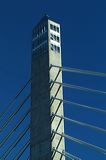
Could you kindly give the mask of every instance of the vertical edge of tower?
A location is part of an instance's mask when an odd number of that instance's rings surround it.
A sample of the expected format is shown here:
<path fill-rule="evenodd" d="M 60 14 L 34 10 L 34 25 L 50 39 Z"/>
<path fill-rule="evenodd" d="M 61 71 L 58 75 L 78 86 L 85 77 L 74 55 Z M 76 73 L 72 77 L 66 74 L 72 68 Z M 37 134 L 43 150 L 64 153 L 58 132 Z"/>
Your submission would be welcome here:
<path fill-rule="evenodd" d="M 57 66 L 62 67 L 61 49 L 61 35 L 60 24 L 56 23 L 56 22 L 49 19 L 48 22 L 48 30 L 49 54 L 49 64 L 50 66 L 54 65 Z M 51 67 L 50 72 L 50 81 L 52 82 L 51 85 L 52 86 L 50 90 L 50 97 L 51 99 L 57 97 L 55 98 L 63 99 L 63 89 L 61 85 L 54 83 L 57 82 L 62 83 L 62 71 L 57 67 Z M 56 134 L 53 134 L 52 137 L 53 137 L 52 142 L 52 149 L 58 150 L 58 151 L 62 153 L 65 149 L 65 144 L 64 139 L 63 137 Z M 55 131 L 59 133 L 60 134 L 64 133 L 64 120 L 55 116 L 51 124 L 51 131 Z M 60 101 L 54 99 L 51 105 L 51 114 L 56 114 L 60 116 L 63 116 L 64 114 L 63 103 L 60 103 Z M 53 156 L 53 160 L 60 160 L 58 159 L 64 160 L 65 158 L 66 157 L 61 157 L 61 153 L 60 155 L 59 153 L 54 151 Z"/>

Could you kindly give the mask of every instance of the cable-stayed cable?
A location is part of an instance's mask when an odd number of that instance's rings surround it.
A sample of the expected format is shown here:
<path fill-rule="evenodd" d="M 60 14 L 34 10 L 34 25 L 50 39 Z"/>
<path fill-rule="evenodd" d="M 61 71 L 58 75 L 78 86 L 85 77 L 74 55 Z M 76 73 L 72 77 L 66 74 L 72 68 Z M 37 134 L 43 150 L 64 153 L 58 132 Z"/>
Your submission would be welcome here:
<path fill-rule="evenodd" d="M 62 85 L 64 87 L 74 89 L 83 91 L 88 92 L 92 92 L 100 94 L 105 94 L 106 96 L 106 92 L 104 91 L 93 89 L 85 87 L 75 85 L 64 83 L 58 82 L 54 82 L 53 80 L 54 83 Z"/>
<path fill-rule="evenodd" d="M 19 152 L 13 159 L 14 160 L 19 160 L 22 155 L 23 154 L 30 144 L 30 140 L 27 140 L 29 141 L 25 143 L 22 147 Z M 28 157 L 28 159 L 29 159 L 29 158 Z"/>
<path fill-rule="evenodd" d="M 106 155 L 106 150 L 102 148 L 95 145 L 89 143 L 76 138 L 65 134 L 63 133 L 61 134 L 57 132 L 54 131 L 52 132 L 58 135 L 68 139 L 69 140 L 84 146 L 88 148 L 92 149 L 102 154 Z"/>
<path fill-rule="evenodd" d="M 75 156 L 65 151 L 62 152 L 67 156 L 70 156 L 74 158 L 76 160 L 81 160 L 81 158 Z"/>
<path fill-rule="evenodd" d="M 98 132 L 100 132 L 106 134 L 106 129 L 100 128 L 93 125 L 92 125 L 82 122 L 68 118 L 64 116 L 62 116 L 52 113 L 52 115 L 57 117 L 60 118 L 61 118 L 70 122 L 76 124 L 89 128 L 94 130 Z"/>
<path fill-rule="evenodd" d="M 51 65 L 51 67 L 59 68 L 63 71 L 68 72 L 81 74 L 94 76 L 105 77 L 106 77 L 106 73 L 99 72 L 93 71 L 85 70 L 74 68 L 62 67 L 54 65 Z"/>
<path fill-rule="evenodd" d="M 4 110 L 0 115 L 0 119 L 7 113 L 10 108 L 11 110 L 12 105 L 17 98 L 18 98 L 23 91 L 28 85 L 30 83 L 31 79 L 29 79 L 26 83 L 18 92 L 12 99 L 7 106 L 7 108 L 6 106 Z"/>
<path fill-rule="evenodd" d="M 29 99 L 31 94 L 30 94 L 27 96 L 26 97 L 21 103 L 19 106 L 8 118 L 0 128 L 0 132 L 4 131 L 3 130 L 8 124 L 12 119 L 19 111 L 27 100 Z"/>
<path fill-rule="evenodd" d="M 28 156 L 27 160 L 31 159 L 30 158 L 30 156 Z"/>
<path fill-rule="evenodd" d="M 19 121 L 14 127 L 10 132 L 9 130 L 9 132 L 3 139 L 0 143 L 0 148 L 4 145 L 9 138 L 17 129 L 21 124 L 30 112 L 30 109 L 23 115 L 22 116 L 19 120 Z"/>
<path fill-rule="evenodd" d="M 30 125 L 28 125 L 18 136 L 16 140 L 12 143 L 3 155 L 2 154 L 1 160 L 7 159 L 5 158 L 8 157 L 8 156 L 14 148 L 15 146 L 16 148 L 16 146 L 19 142 L 24 136 L 26 134 L 30 127 Z"/>
<path fill-rule="evenodd" d="M 66 100 L 57 98 L 56 97 L 52 97 L 56 100 L 62 101 L 62 102 L 67 104 L 76 106 L 77 107 L 81 107 L 82 108 L 91 110 L 96 112 L 100 112 L 104 114 L 106 114 L 106 110 L 101 109 L 92 107 L 93 106 L 90 106 L 78 103 L 71 101 Z"/>
<path fill-rule="evenodd" d="M 54 151 L 60 154 L 65 157 L 70 159 L 71 160 L 81 160 L 81 158 L 79 158 L 75 156 L 74 156 L 71 154 L 67 152 L 63 152 L 65 151 L 61 152 L 59 150 L 53 149 Z"/>

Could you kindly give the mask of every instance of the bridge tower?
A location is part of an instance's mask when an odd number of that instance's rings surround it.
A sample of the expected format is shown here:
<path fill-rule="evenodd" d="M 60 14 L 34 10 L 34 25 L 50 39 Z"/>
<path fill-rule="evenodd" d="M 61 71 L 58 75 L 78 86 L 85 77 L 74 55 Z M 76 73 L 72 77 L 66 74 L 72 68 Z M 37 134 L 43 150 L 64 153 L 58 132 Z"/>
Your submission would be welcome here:
<path fill-rule="evenodd" d="M 57 152 L 56 153 L 56 149 L 60 152 L 61 152 L 65 149 L 64 138 L 59 136 L 59 135 L 52 133 L 53 130 L 58 132 L 59 133 L 63 133 L 64 131 L 64 120 L 53 116 L 52 113 L 57 114 L 61 116 L 63 115 L 63 103 L 57 100 L 54 100 L 54 96 L 60 99 L 63 99 L 63 91 L 62 86 L 56 83 L 52 83 L 55 81 L 61 82 L 62 84 L 62 75 L 61 70 L 58 69 L 60 68 L 54 68 L 52 65 L 62 66 L 61 55 L 61 43 L 60 24 L 57 23 L 46 15 L 45 15 L 35 27 L 34 27 L 32 35 L 32 74 L 31 95 L 31 139 L 30 156 L 30 160 L 64 160 L 65 158 L 60 156 L 62 155 Z"/>

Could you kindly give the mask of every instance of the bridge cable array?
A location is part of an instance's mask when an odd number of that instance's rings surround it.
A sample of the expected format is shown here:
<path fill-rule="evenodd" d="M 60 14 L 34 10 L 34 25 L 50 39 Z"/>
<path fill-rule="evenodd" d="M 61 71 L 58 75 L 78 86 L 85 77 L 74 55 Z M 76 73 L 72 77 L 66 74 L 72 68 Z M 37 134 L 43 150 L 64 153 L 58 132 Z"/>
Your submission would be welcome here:
<path fill-rule="evenodd" d="M 10 131 L 2 140 L 0 143 L 0 148 L 4 145 L 9 138 L 17 129 L 22 123 L 28 115 L 30 113 L 30 109 L 25 113 L 23 114 L 18 123 L 16 123 L 16 124 Z"/>
<path fill-rule="evenodd" d="M 17 93 L 11 100 L 8 104 L 6 108 L 5 106 L 5 108 L 1 114 L 0 115 L 0 120 L 8 111 L 9 110 L 11 109 L 12 105 L 14 102 L 15 100 L 16 102 L 16 100 L 21 94 L 28 85 L 30 84 L 31 80 L 30 78 L 25 84 Z"/>
<path fill-rule="evenodd" d="M 53 133 L 65 138 L 66 138 L 74 142 L 79 143 L 79 144 L 91 149 L 92 149 L 102 154 L 106 155 L 106 150 L 102 148 L 92 144 L 86 142 L 78 139 L 74 137 L 70 136 L 66 134 L 62 133 L 61 134 L 55 131 L 53 131 Z"/>
<path fill-rule="evenodd" d="M 104 155 L 106 155 L 106 150 L 102 148 L 97 146 L 81 140 L 74 137 L 68 135 L 64 133 L 58 133 L 58 131 L 54 131 L 53 129 L 53 133 L 65 138 L 69 140 L 79 144 L 96 151 Z M 52 113 L 53 118 L 54 117 L 57 117 L 78 125 L 89 128 L 101 133 L 106 134 L 106 129 L 101 128 L 84 122 L 82 122 L 69 118 L 62 115 L 58 115 L 57 113 Z M 91 71 L 87 71 L 79 69 L 63 67 L 55 66 L 56 65 L 51 65 L 51 67 L 53 67 L 57 68 L 61 71 L 69 72 L 87 75 L 97 76 L 102 77 L 106 77 L 106 73 L 97 72 Z M 98 90 L 80 86 L 74 85 L 73 84 L 61 83 L 57 81 L 51 81 L 51 83 L 57 84 L 60 86 L 72 89 L 75 89 L 80 90 L 85 92 L 89 92 L 101 94 L 105 95 L 106 93 L 105 91 Z M 92 111 L 98 112 L 101 113 L 106 114 L 106 110 L 89 106 L 82 104 L 66 100 L 57 98 L 58 91 L 57 93 L 53 98 L 52 96 L 52 100 L 56 100 L 60 101 L 60 106 L 62 102 L 63 103 L 66 103 L 74 106 L 81 107 L 85 109 L 89 109 Z M 28 126 L 18 135 L 17 139 L 13 142 L 2 156 L 0 159 L 3 160 L 7 158 L 12 151 L 17 145 L 29 130 L 30 129 L 30 125 L 26 125 Z M 20 119 L 11 130 L 0 142 L 0 148 L 5 144 L 10 137 L 18 128 L 23 122 L 28 115 L 30 114 L 31 110 L 32 109 L 30 109 L 26 111 Z M 6 120 L 0 128 L 0 132 L 1 134 L 5 127 L 6 128 L 9 123 L 17 114 L 21 109 L 25 103 L 31 96 L 31 94 L 28 94 L 25 98 L 15 110 Z M 0 119 L 10 110 L 12 106 L 15 101 L 21 94 L 24 90 L 30 83 L 32 78 L 30 78 L 24 86 L 19 91 L 13 98 L 9 103 L 8 105 L 0 115 Z M 30 139 L 28 139 L 28 140 L 22 147 L 19 151 L 14 157 L 13 160 L 18 160 L 22 156 L 25 151 L 30 145 Z M 69 153 L 64 151 L 60 152 L 59 150 L 54 148 L 53 150 L 58 153 L 72 160 L 81 160 L 81 158 L 79 158 Z M 29 155 L 27 159 L 27 160 L 29 159 Z"/>
<path fill-rule="evenodd" d="M 3 130 L 8 124 L 12 119 L 20 110 L 27 100 L 30 98 L 31 94 L 27 95 L 29 96 L 25 96 L 27 97 L 22 101 L 18 107 L 8 118 L 5 122 L 0 128 L 0 132 L 4 131 Z"/>
<path fill-rule="evenodd" d="M 29 117 L 31 109 L 27 109 L 20 118 L 19 121 L 16 122 L 15 125 L 13 125 L 12 129 L 3 137 L 4 138 L 0 140 L 0 149 L 2 149 L 2 148 L 9 139 L 22 124 L 24 124 L 25 119 L 28 117 Z M 7 158 L 13 150 L 18 144 L 19 143 L 20 143 L 22 139 L 26 134 L 29 130 L 30 129 L 30 125 L 27 125 L 26 128 L 24 128 L 15 140 L 16 141 L 12 142 L 5 152 L 4 152 L 0 158 L 0 160 L 3 160 Z M 15 117 L 16 117 L 18 112 L 21 111 L 21 110 L 24 105 L 28 100 L 30 98 L 31 94 L 28 94 L 20 104 L 16 108 L 9 116 L 5 121 L 0 127 L 0 135 L 7 126 L 13 119 Z M 0 115 L 0 120 L 12 107 L 13 109 L 13 104 L 16 100 L 26 88 L 29 84 L 30 84 L 31 80 L 32 79 L 28 80 L 26 84 L 23 86 L 9 103 L 8 105 Z M 29 145 L 28 141 L 19 152 L 13 159 L 14 160 L 18 160 L 24 152 Z"/>
<path fill-rule="evenodd" d="M 26 133 L 29 129 L 29 126 L 27 126 L 19 135 L 15 141 L 14 140 L 14 144 L 13 142 L 2 156 L 3 158 L 0 159 L 3 160 L 1 159 L 6 159 L 6 158 L 14 148 L 15 146 L 16 148 L 16 146 Z"/>
<path fill-rule="evenodd" d="M 53 130 L 54 135 L 59 135 L 60 137 L 64 137 L 64 138 L 79 144 L 92 150 L 94 150 L 99 153 L 104 154 L 102 155 L 106 156 L 106 149 L 103 148 L 90 143 L 84 141 L 71 136 L 64 133 L 61 133 L 56 129 L 57 130 Z M 106 134 L 106 129 L 95 126 L 90 124 L 69 118 L 62 115 L 56 114 L 58 113 L 57 109 L 56 112 L 51 114 L 52 119 L 56 118 L 54 117 L 60 118 L 60 123 L 62 119 L 71 123 L 79 125 L 83 127 L 85 127 L 93 130 L 100 133 L 105 134 Z M 58 88 L 61 86 L 65 88 L 73 89 L 82 91 L 87 92 L 95 93 L 97 94 L 106 95 L 106 92 L 101 90 L 94 89 L 81 86 L 70 84 L 60 82 L 57 80 L 52 80 L 51 79 L 50 84 L 55 84 L 57 87 Z M 101 113 L 105 115 L 106 114 L 106 110 L 91 106 L 74 102 L 72 101 L 59 98 L 57 94 L 56 96 L 52 96 L 53 101 L 60 101 L 60 103 L 68 104 L 75 107 L 79 107 L 83 109 L 92 110 L 90 111 Z M 87 75 L 97 76 L 102 77 L 106 77 L 106 73 L 97 72 L 91 71 L 82 70 L 73 68 L 60 67 L 60 66 L 51 65 L 51 68 L 56 68 L 62 71 L 67 72 L 82 74 Z M 63 153 L 59 151 L 58 153 L 62 154 Z M 58 127 L 59 129 L 59 126 Z"/>

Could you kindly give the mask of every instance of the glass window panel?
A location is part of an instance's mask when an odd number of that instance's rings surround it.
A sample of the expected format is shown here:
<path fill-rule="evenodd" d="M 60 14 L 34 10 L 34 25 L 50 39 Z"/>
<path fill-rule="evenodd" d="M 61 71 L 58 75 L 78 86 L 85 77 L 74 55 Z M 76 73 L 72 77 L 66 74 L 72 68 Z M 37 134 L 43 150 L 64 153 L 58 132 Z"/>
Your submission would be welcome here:
<path fill-rule="evenodd" d="M 57 42 L 59 42 L 59 37 L 57 35 Z"/>
<path fill-rule="evenodd" d="M 57 47 L 57 52 L 60 53 L 60 47 Z"/>
<path fill-rule="evenodd" d="M 59 27 L 57 27 L 57 31 L 59 34 Z"/>
<path fill-rule="evenodd" d="M 54 31 L 56 31 L 56 26 L 54 26 Z"/>

